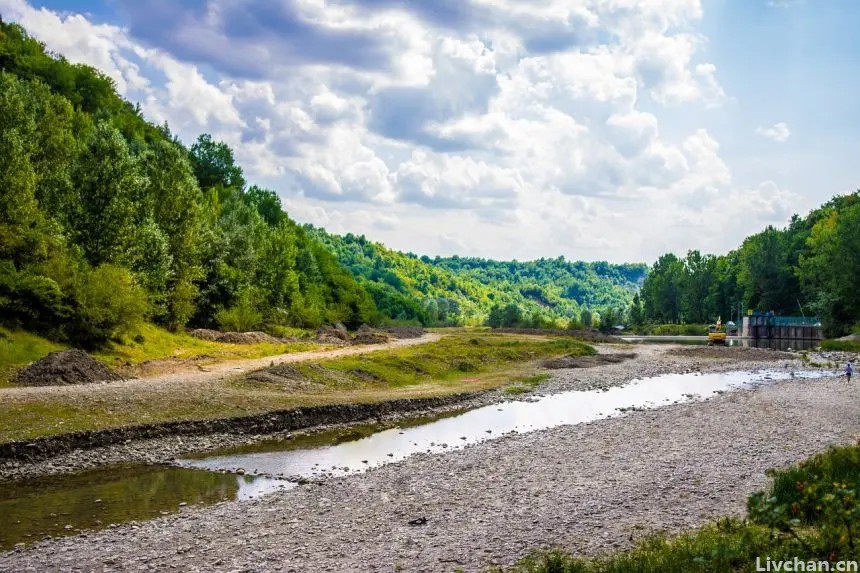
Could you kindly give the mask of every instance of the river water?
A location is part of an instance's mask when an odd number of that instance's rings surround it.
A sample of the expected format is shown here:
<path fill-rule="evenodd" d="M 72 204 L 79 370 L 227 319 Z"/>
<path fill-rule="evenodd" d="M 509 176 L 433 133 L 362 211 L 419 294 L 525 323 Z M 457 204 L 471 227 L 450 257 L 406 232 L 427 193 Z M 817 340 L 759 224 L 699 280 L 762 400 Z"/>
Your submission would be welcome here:
<path fill-rule="evenodd" d="M 511 401 L 435 418 L 417 419 L 394 428 L 366 425 L 290 439 L 265 442 L 246 447 L 178 460 L 176 466 L 127 466 L 103 468 L 79 474 L 16 482 L 0 482 L 0 549 L 8 549 L 19 543 L 29 543 L 48 536 L 69 535 L 87 529 L 98 529 L 117 523 L 148 519 L 178 511 L 182 506 L 248 499 L 293 487 L 296 480 L 348 475 L 404 459 L 421 452 L 440 453 L 497 438 L 510 433 L 523 433 L 564 425 L 577 424 L 620 415 L 626 411 L 703 398 L 734 389 L 751 387 L 790 377 L 817 378 L 828 372 L 748 372 L 672 374 L 636 380 L 607 390 L 572 391 Z"/>

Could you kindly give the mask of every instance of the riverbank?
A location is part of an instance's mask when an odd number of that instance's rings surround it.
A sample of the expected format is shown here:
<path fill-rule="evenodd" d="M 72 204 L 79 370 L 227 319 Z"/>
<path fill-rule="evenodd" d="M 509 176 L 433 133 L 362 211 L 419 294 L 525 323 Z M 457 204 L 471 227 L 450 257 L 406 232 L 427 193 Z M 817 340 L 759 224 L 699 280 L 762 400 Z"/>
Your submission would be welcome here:
<path fill-rule="evenodd" d="M 421 339 L 401 340 L 391 344 L 280 356 L 266 364 L 246 360 L 245 368 L 271 366 L 239 377 L 231 363 L 209 372 L 95 385 L 6 389 L 0 390 L 0 438 L 0 477 L 15 478 L 66 472 L 109 463 L 139 462 L 163 463 L 178 455 L 244 443 L 249 439 L 308 428 L 375 420 L 390 420 L 440 409 L 469 407 L 487 391 L 528 379 L 538 359 L 561 357 L 593 354 L 593 348 L 570 338 L 514 335 L 430 334 Z"/>
<path fill-rule="evenodd" d="M 753 390 L 725 393 L 701 402 L 672 405 L 591 423 L 505 437 L 441 455 L 420 455 L 359 475 L 334 479 L 249 501 L 183 510 L 177 515 L 64 540 L 52 540 L 0 557 L 0 569 L 132 569 L 146 567 L 157 570 L 175 566 L 184 570 L 267 569 L 338 571 L 429 571 L 478 570 L 490 563 L 507 565 L 534 548 L 556 545 L 587 555 L 627 544 L 654 530 L 678 531 L 725 514 L 740 514 L 747 495 L 767 484 L 765 470 L 800 460 L 830 444 L 851 442 L 858 434 L 858 390 L 836 378 L 813 380 L 787 380 Z M 637 359 L 590 369 L 561 371 L 537 391 L 541 393 L 574 388 L 601 388 L 637 377 L 669 371 L 792 370 L 802 366 L 785 355 L 764 350 L 742 356 L 683 349 L 640 347 Z M 411 520 L 426 518 L 424 525 L 409 525 Z"/>

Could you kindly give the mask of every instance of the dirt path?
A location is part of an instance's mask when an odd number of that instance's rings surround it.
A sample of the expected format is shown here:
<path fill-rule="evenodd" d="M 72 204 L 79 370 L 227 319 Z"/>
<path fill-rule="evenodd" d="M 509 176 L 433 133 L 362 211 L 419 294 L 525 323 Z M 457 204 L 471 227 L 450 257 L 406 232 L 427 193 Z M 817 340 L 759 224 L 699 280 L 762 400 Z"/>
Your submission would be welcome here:
<path fill-rule="evenodd" d="M 289 353 L 258 358 L 224 361 L 199 367 L 195 370 L 188 370 L 147 377 L 134 378 L 123 381 L 104 384 L 96 384 L 61 386 L 23 387 L 0 388 L 0 401 L 14 399 L 18 397 L 45 396 L 72 396 L 99 393 L 118 393 L 135 390 L 144 387 L 148 390 L 161 390 L 169 387 L 174 390 L 181 384 L 198 387 L 207 383 L 217 382 L 236 375 L 278 364 L 303 362 L 363 354 L 380 350 L 406 347 L 438 341 L 443 335 L 428 333 L 419 338 L 401 339 L 379 344 L 354 346 L 325 350 L 317 350 Z"/>
<path fill-rule="evenodd" d="M 207 508 L 187 508 L 180 514 L 72 538 L 50 540 L 26 550 L 0 555 L 0 570 L 76 571 L 393 571 L 480 571 L 489 563 L 509 564 L 532 549 L 556 545 L 587 554 L 625 546 L 653 529 L 677 531 L 723 515 L 742 513 L 747 495 L 767 485 L 765 470 L 795 462 L 831 444 L 854 441 L 860 431 L 860 390 L 835 377 L 815 380 L 787 380 L 750 391 L 725 393 L 703 402 L 678 404 L 590 423 L 501 438 L 447 454 L 418 456 L 362 474 L 299 488 L 248 502 L 230 502 Z M 761 363 L 649 352 L 648 358 L 583 370 L 560 371 L 548 388 L 591 387 L 666 370 L 697 371 L 760 368 Z M 408 521 L 425 516 L 426 525 L 412 526 Z M 795 369 L 774 359 L 768 367 Z"/>

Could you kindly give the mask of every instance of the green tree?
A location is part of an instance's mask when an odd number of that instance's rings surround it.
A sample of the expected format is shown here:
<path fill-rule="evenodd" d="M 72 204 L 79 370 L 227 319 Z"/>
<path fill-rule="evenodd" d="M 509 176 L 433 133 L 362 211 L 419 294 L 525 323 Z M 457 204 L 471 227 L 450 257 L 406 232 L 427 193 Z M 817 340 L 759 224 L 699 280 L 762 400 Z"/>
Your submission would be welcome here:
<path fill-rule="evenodd" d="M 645 315 L 647 320 L 660 323 L 675 323 L 681 320 L 681 297 L 685 271 L 683 262 L 673 254 L 669 253 L 661 256 L 654 264 L 645 280 L 641 290 Z"/>
<path fill-rule="evenodd" d="M 92 265 L 97 266 L 104 263 L 117 261 L 134 236 L 135 198 L 141 196 L 146 186 L 146 180 L 140 172 L 137 160 L 132 154 L 123 136 L 106 122 L 101 122 L 97 126 L 74 169 L 72 179 L 79 198 L 76 221 L 73 231 L 77 244 L 81 247 L 86 258 Z"/>
<path fill-rule="evenodd" d="M 242 170 L 235 162 L 233 151 L 226 143 L 213 140 L 210 134 L 201 134 L 191 147 L 189 156 L 196 177 L 200 187 L 205 190 L 216 188 L 232 191 L 241 191 L 246 185 Z"/>
<path fill-rule="evenodd" d="M 852 325 L 860 321 L 860 294 L 856 282 L 860 272 L 860 201 L 840 211 L 832 210 L 829 215 L 815 224 L 808 240 L 805 253 L 800 257 L 798 275 L 806 292 L 810 293 L 813 308 L 824 318 L 828 334 L 835 335 L 846 333 Z"/>

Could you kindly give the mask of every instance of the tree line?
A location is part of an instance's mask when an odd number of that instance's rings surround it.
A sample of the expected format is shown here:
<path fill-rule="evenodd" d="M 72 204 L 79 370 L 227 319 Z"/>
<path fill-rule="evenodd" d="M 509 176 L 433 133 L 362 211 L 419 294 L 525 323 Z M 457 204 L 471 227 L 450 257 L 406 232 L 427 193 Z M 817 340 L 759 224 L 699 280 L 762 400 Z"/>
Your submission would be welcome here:
<path fill-rule="evenodd" d="M 88 347 L 96 347 L 145 319 L 175 330 L 187 325 L 243 330 L 291 325 L 311 327 L 336 320 L 355 325 L 376 319 L 377 311 L 370 296 L 326 249 L 286 215 L 275 192 L 247 184 L 229 146 L 204 134 L 188 149 L 163 126 L 154 126 L 143 119 L 139 110 L 118 97 L 112 79 L 88 66 L 71 64 L 61 56 L 50 54 L 18 25 L 1 23 L 0 28 L 0 204 L 0 311 L 4 323 Z"/>
<path fill-rule="evenodd" d="M 580 323 L 582 312 L 589 318 L 593 309 L 625 307 L 641 284 L 647 268 L 644 264 L 615 265 L 604 262 L 591 263 L 566 261 L 563 257 L 523 262 L 501 261 L 467 257 L 430 257 L 398 252 L 354 234 L 334 235 L 307 225 L 307 231 L 325 245 L 371 294 L 378 309 L 383 315 L 399 321 L 433 325 L 465 324 L 469 325 L 559 327 Z"/>
<path fill-rule="evenodd" d="M 821 319 L 827 336 L 836 336 L 848 332 L 860 322 L 860 292 L 856 282 L 860 274 L 860 191 L 834 198 L 802 218 L 796 214 L 784 229 L 770 227 L 745 239 L 739 248 L 720 256 L 691 251 L 684 257 L 669 253 L 662 255 L 651 267 L 641 290 L 641 300 L 633 302 L 629 310 L 631 323 L 711 323 L 721 316 L 724 321 L 746 313 L 747 309 L 773 311 L 777 314 L 815 316 Z"/>

